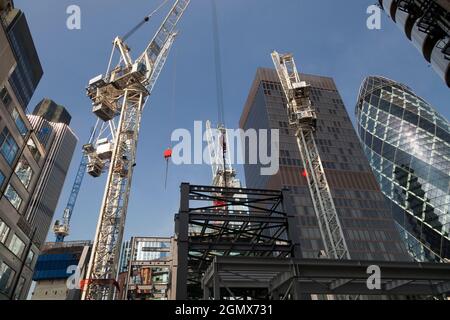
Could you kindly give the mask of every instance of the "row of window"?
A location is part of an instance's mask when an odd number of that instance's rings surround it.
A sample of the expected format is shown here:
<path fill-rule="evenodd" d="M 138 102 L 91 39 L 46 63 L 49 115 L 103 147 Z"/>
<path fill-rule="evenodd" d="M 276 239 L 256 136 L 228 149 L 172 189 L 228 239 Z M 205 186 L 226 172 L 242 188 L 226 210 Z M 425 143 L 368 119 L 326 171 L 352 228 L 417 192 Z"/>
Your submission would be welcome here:
<path fill-rule="evenodd" d="M 6 246 L 14 255 L 20 259 L 21 259 L 25 250 L 26 244 L 15 234 L 14 233 L 11 239 L 11 240 L 7 246 Z M 4 245 L 5 245 L 7 239 L 9 234 L 10 230 L 9 226 L 1 219 L 0 220 L 0 243 Z M 30 249 L 30 251 L 25 261 L 26 265 L 31 265 L 32 262 L 34 258 L 34 253 Z"/>
<path fill-rule="evenodd" d="M 13 163 L 16 157 L 18 150 L 19 150 L 18 145 L 10 133 L 10 131 L 5 127 L 0 134 L 0 152 L 8 163 L 10 166 Z"/>
<path fill-rule="evenodd" d="M 4 262 L 0 262 L 0 292 L 7 295 L 11 293 L 12 288 L 15 275 L 15 271 L 9 266 Z M 26 245 L 16 234 L 13 234 L 10 242 L 6 247 L 17 257 L 21 260 L 24 253 Z M 0 244 L 5 245 L 10 232 L 10 228 L 8 226 L 4 221 L 0 219 Z M 25 278 L 21 277 L 17 286 L 17 289 L 14 295 L 14 299 L 18 299 L 25 283 Z M 25 264 L 30 266 L 34 258 L 34 252 L 30 250 L 26 258 Z"/>
<path fill-rule="evenodd" d="M 0 99 L 6 107 L 7 106 L 11 103 L 12 100 L 6 88 L 5 87 L 2 87 L 1 91 L 0 89 Z"/>
<path fill-rule="evenodd" d="M 26 159 L 23 156 L 16 166 L 15 173 L 25 188 L 28 189 L 34 173 L 30 165 Z M 4 196 L 11 204 L 16 210 L 19 210 L 23 200 L 18 193 L 14 187 L 9 183 L 6 189 L 5 188 Z M 3 185 L 5 178 L 4 174 L 0 170 L 0 186 Z"/>
<path fill-rule="evenodd" d="M 11 292 L 13 288 L 13 283 L 15 276 L 16 272 L 9 266 L 5 263 L 4 262 L 0 262 L 0 292 L 7 295 L 11 294 Z M 19 299 L 25 284 L 26 279 L 22 276 L 21 276 L 19 281 L 17 285 L 17 288 L 13 296 L 14 301 Z"/>

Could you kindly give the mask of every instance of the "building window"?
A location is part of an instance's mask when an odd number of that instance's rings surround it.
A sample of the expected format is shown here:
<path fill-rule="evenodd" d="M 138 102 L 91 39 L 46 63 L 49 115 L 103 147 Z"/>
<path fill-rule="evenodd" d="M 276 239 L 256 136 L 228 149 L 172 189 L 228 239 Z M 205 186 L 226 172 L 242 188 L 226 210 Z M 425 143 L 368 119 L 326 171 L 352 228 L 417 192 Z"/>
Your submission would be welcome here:
<path fill-rule="evenodd" d="M 22 157 L 16 167 L 15 172 L 15 173 L 19 179 L 25 187 L 26 188 L 28 188 L 31 181 L 33 175 L 33 171 L 27 160 L 23 157 Z"/>
<path fill-rule="evenodd" d="M 22 202 L 22 198 L 18 195 L 17 191 L 9 184 L 4 193 L 5 196 L 13 206 L 18 211 Z"/>
<path fill-rule="evenodd" d="M 4 293 L 5 294 L 9 294 L 12 288 L 13 281 L 15 273 L 14 270 L 7 265 L 3 262 L 1 263 L 0 264 L 0 292 Z"/>
<path fill-rule="evenodd" d="M 7 106 L 8 106 L 11 101 L 12 101 L 10 96 L 6 88 L 7 87 L 3 87 L 0 91 L 0 98 L 4 105 Z"/>
<path fill-rule="evenodd" d="M 32 262 L 33 262 L 34 256 L 35 255 L 33 251 L 31 250 L 30 250 L 27 256 L 26 261 L 27 262 L 25 262 L 27 266 L 31 266 Z"/>
<path fill-rule="evenodd" d="M 14 294 L 14 300 L 19 300 L 20 298 L 20 296 L 24 287 L 24 286 L 26 279 L 23 277 L 21 277 L 17 286 L 17 288 Z"/>
<path fill-rule="evenodd" d="M 1 187 L 2 186 L 5 179 L 5 178 L 4 174 L 0 171 L 0 189 Z"/>
<path fill-rule="evenodd" d="M 1 133 L 0 136 L 0 151 L 6 160 L 10 165 L 12 164 L 15 158 L 18 151 L 18 146 L 14 139 L 11 135 L 8 129 L 5 127 Z"/>
<path fill-rule="evenodd" d="M 39 162 L 41 155 L 34 141 L 35 140 L 29 139 L 27 143 L 28 148 L 32 155 L 36 161 L 37 162 Z"/>
<path fill-rule="evenodd" d="M 14 108 L 11 114 L 14 120 L 18 130 L 22 136 L 24 136 L 28 133 L 28 129 L 25 124 L 25 123 L 22 119 L 16 108 Z"/>
<path fill-rule="evenodd" d="M 10 229 L 3 220 L 0 219 L 0 243 L 4 244 L 5 243 L 9 233 Z"/>
<path fill-rule="evenodd" d="M 21 258 L 25 248 L 25 243 L 15 234 L 14 234 L 10 243 L 8 247 L 9 250 L 14 253 L 17 257 Z"/>
<path fill-rule="evenodd" d="M 47 124 L 43 124 L 45 125 L 37 134 L 38 139 L 41 144 L 45 147 L 46 147 L 53 130 L 51 126 Z"/>

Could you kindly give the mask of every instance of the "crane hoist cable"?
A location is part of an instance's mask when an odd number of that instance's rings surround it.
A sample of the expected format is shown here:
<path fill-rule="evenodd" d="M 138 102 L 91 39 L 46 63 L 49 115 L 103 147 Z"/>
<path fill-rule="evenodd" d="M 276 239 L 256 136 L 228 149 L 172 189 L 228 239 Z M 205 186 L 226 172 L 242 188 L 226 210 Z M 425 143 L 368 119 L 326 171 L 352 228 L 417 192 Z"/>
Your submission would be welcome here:
<path fill-rule="evenodd" d="M 173 59 L 173 69 L 172 90 L 171 105 L 169 119 L 169 123 L 172 123 L 174 119 L 175 114 L 176 96 L 176 90 L 177 68 L 177 50 L 178 49 L 174 48 Z M 165 181 L 164 188 L 166 191 L 168 176 L 169 162 L 172 156 L 172 143 L 170 135 L 169 136 L 169 148 L 167 148 L 164 152 L 164 159 L 166 160 Z"/>
<path fill-rule="evenodd" d="M 163 0 L 163 2 L 155 9 L 150 13 L 147 15 L 134 27 L 123 36 L 122 37 L 122 41 L 125 41 L 124 42 L 128 39 L 136 32 L 145 24 L 149 22 L 152 16 L 154 15 L 164 7 L 169 1 L 170 0 Z M 106 74 L 109 74 L 114 56 L 115 50 L 115 48 L 113 48 L 109 60 Z"/>
<path fill-rule="evenodd" d="M 217 7 L 216 0 L 211 0 L 212 6 L 212 16 L 213 30 L 214 52 L 215 71 L 216 77 L 216 88 L 218 111 L 218 123 L 225 125 L 224 105 L 223 86 L 222 74 L 221 57 L 221 52 L 219 32 L 219 27 Z"/>
<path fill-rule="evenodd" d="M 149 22 L 150 18 L 166 5 L 169 0 L 164 0 L 160 5 L 149 14 L 142 20 L 134 27 L 122 37 L 123 41 L 125 41 L 130 37 L 146 23 Z"/>
<path fill-rule="evenodd" d="M 223 83 L 222 75 L 221 54 L 218 14 L 216 0 L 211 0 L 212 17 L 213 31 L 214 53 L 215 70 L 216 82 L 216 89 L 218 112 L 218 124 L 226 128 L 225 123 Z M 226 176 L 226 154 L 225 156 L 226 148 L 226 141 L 225 136 L 222 136 L 220 143 L 222 144 L 222 157 L 224 178 L 224 182 L 225 186 L 227 185 Z"/>

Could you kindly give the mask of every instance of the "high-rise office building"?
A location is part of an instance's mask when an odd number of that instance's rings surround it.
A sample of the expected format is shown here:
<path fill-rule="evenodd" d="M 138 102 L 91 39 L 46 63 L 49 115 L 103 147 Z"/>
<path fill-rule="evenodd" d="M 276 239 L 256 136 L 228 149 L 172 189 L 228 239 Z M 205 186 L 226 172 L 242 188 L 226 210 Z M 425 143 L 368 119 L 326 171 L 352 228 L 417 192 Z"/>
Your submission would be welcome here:
<path fill-rule="evenodd" d="M 2 119 L 0 126 L 1 133 L 0 138 L 0 181 L 1 187 L 0 210 L 0 289 L 0 298 L 8 299 L 15 298 L 25 299 L 30 284 L 37 255 L 47 236 L 63 185 L 77 141 L 76 137 L 67 124 L 50 122 L 43 117 L 31 115 L 25 116 L 22 109 L 17 107 L 17 100 L 13 93 L 4 88 L 8 103 L 0 105 L 0 115 Z"/>
<path fill-rule="evenodd" d="M 35 64 L 41 66 L 36 56 L 34 60 L 25 60 L 18 48 L 27 48 L 35 51 L 32 39 L 23 15 L 17 20 L 18 11 L 13 8 L 12 1 L 0 0 L 0 133 L 0 299 L 22 299 L 26 297 L 39 248 L 37 241 L 32 240 L 34 227 L 25 217 L 29 202 L 37 183 L 46 155 L 26 116 L 21 94 L 32 94 L 43 72 L 34 72 L 35 68 L 30 65 L 30 70 L 18 69 L 22 66 Z M 20 89 L 20 84 L 15 77 L 22 74 L 27 71 L 37 77 L 32 81 L 35 85 Z"/>
<path fill-rule="evenodd" d="M 393 218 L 361 147 L 357 136 L 335 84 L 332 78 L 302 74 L 301 78 L 311 84 L 312 102 L 318 113 L 316 139 L 334 201 L 352 259 L 397 261 L 410 259 L 395 227 Z M 240 127 L 245 130 L 250 129 L 279 129 L 280 170 L 276 175 L 264 176 L 260 174 L 261 164 L 248 164 L 244 165 L 247 188 L 275 189 L 288 188 L 291 192 L 292 204 L 295 209 L 296 223 L 299 230 L 302 255 L 308 258 L 317 258 L 324 248 L 319 229 L 297 144 L 294 130 L 289 126 L 285 98 L 276 71 L 272 69 L 258 69 L 240 120 Z"/>
<path fill-rule="evenodd" d="M 27 220 L 34 224 L 37 228 L 35 238 L 39 243 L 44 243 L 58 203 L 59 198 L 72 158 L 77 142 L 77 138 L 69 126 L 70 122 L 70 115 L 68 122 L 65 116 L 61 121 L 63 122 L 50 122 L 53 120 L 61 119 L 60 114 L 68 114 L 64 107 L 52 102 L 56 107 L 49 111 L 46 104 L 41 102 L 36 107 L 33 114 L 42 114 L 42 116 L 28 115 L 28 118 L 37 136 L 39 142 L 47 155 L 40 174 L 37 186 L 29 203 L 26 215 Z"/>
<path fill-rule="evenodd" d="M 400 29 L 421 53 L 427 61 L 445 82 L 448 87 L 450 87 L 450 2 L 447 0 L 379 0 L 379 3 L 386 13 L 397 25 Z"/>
<path fill-rule="evenodd" d="M 65 124 L 69 126 L 71 121 L 71 116 L 67 110 L 63 106 L 56 104 L 53 100 L 45 98 L 37 105 L 33 112 L 33 115 L 41 117 L 45 119 L 50 122 L 57 123 L 61 123 Z"/>
<path fill-rule="evenodd" d="M 20 107 L 26 108 L 43 74 L 43 70 L 27 23 L 25 15 L 21 10 L 14 8 L 12 0 L 0 0 L 0 18 L 10 46 L 16 59 L 16 66 L 9 78 L 9 83 L 16 97 Z"/>
<path fill-rule="evenodd" d="M 381 77 L 368 77 L 361 86 L 356 111 L 359 135 L 366 155 L 384 194 L 389 201 L 398 227 L 411 255 L 418 261 L 441 261 L 450 257 L 450 123 L 434 110 L 432 106 L 406 86 Z"/>

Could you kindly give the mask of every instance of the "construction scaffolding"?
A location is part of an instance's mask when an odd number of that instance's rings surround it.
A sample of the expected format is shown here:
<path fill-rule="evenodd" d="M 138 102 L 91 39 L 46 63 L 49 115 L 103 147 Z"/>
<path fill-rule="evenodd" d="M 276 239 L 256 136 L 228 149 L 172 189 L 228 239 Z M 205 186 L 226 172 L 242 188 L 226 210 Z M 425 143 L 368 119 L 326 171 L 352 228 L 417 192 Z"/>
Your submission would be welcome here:
<path fill-rule="evenodd" d="M 203 298 L 202 279 L 207 269 L 216 257 L 239 257 L 251 259 L 258 257 L 269 257 L 273 259 L 283 259 L 300 256 L 297 231 L 293 222 L 292 210 L 289 203 L 287 191 L 280 191 L 238 188 L 225 188 L 205 186 L 195 186 L 183 182 L 181 188 L 180 211 L 175 217 L 175 227 L 174 266 L 172 284 L 172 291 L 176 293 L 174 299 L 199 299 Z M 245 208 L 245 210 L 236 210 L 236 208 Z"/>

